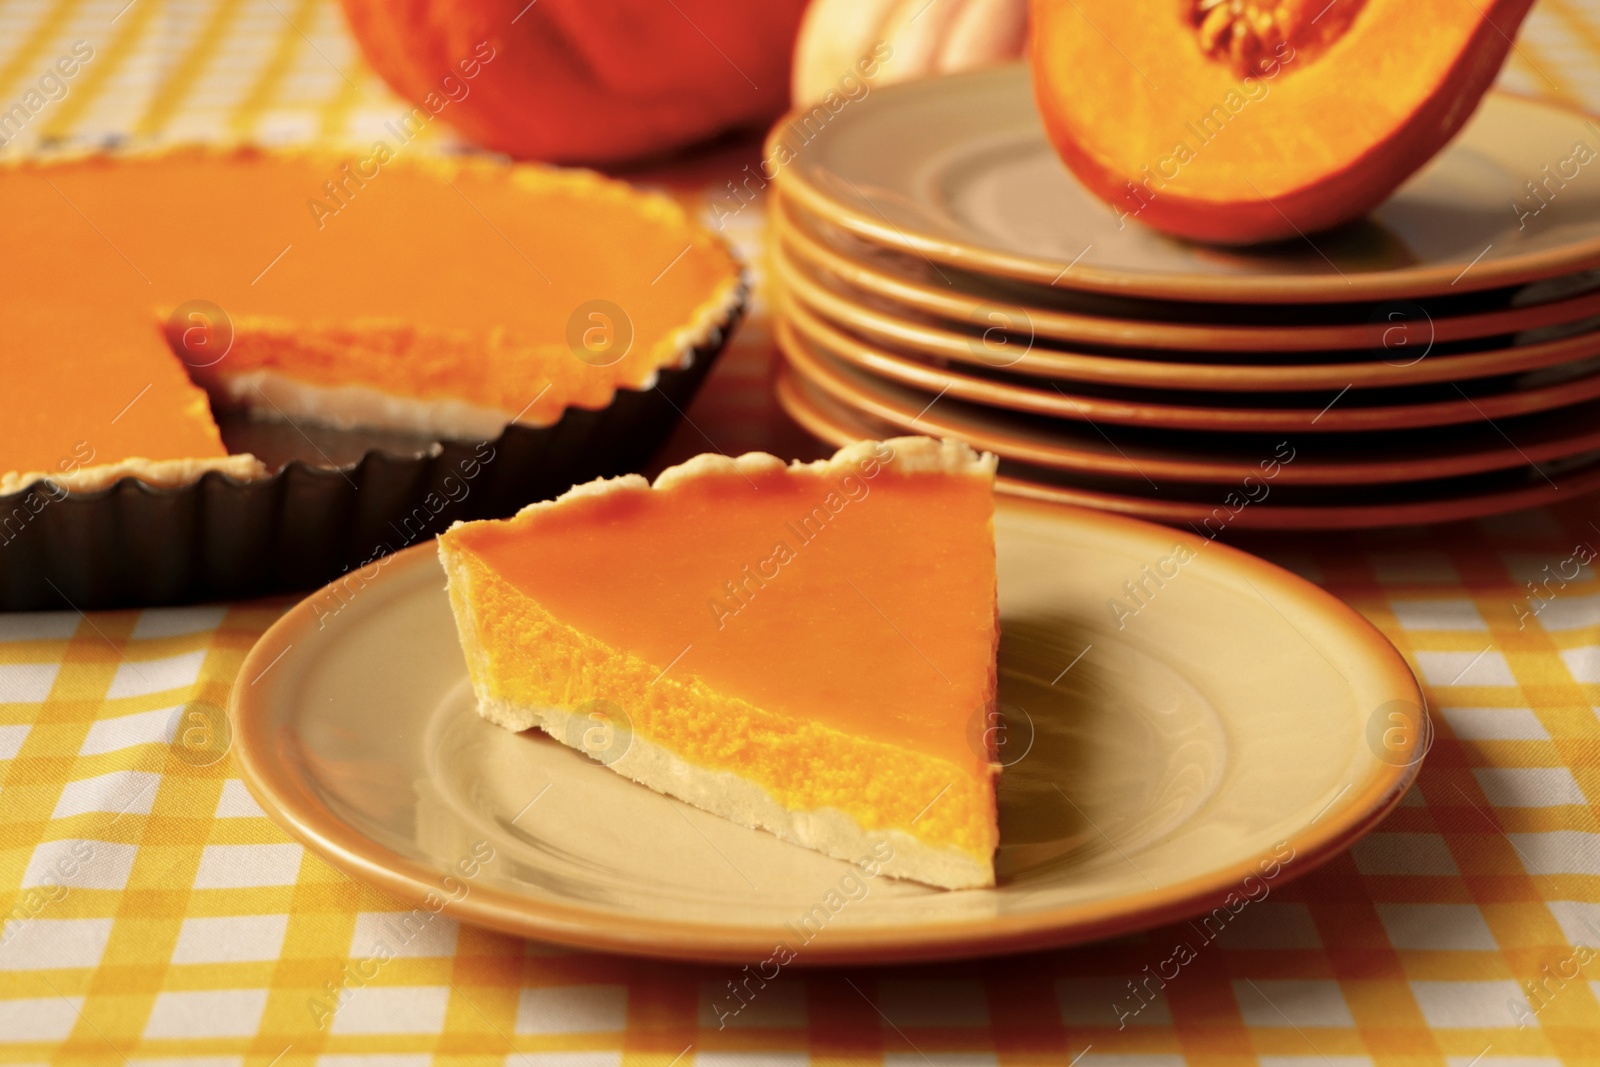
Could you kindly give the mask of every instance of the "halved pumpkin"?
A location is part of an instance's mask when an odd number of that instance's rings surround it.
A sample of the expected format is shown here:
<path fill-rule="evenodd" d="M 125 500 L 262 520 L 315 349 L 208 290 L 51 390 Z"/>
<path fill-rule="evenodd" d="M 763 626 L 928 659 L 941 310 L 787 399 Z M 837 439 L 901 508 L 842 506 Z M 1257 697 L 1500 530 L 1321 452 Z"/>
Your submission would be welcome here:
<path fill-rule="evenodd" d="M 1078 179 L 1128 219 L 1201 242 L 1248 244 L 1312 233 L 1359 217 L 1372 209 L 1442 148 L 1463 125 L 1492 83 L 1532 0 L 1032 0 L 1031 57 L 1036 98 L 1050 139 Z"/>

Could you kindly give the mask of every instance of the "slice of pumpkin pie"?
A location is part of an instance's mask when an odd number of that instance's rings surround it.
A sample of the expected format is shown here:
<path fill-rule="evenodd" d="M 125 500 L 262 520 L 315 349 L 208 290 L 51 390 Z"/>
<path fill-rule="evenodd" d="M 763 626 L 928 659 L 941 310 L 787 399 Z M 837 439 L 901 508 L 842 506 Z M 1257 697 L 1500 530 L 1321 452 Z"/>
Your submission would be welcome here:
<path fill-rule="evenodd" d="M 699 456 L 648 481 L 637 475 L 588 483 L 506 520 L 458 523 L 439 539 L 452 605 L 481 715 L 511 730 L 541 729 L 642 784 L 747 826 L 848 861 L 892 853 L 883 872 L 950 889 L 993 885 L 996 841 L 995 766 L 983 729 L 995 702 L 997 629 L 993 505 L 994 458 L 957 443 L 912 437 L 850 445 L 825 462 L 787 465 L 767 454 Z"/>

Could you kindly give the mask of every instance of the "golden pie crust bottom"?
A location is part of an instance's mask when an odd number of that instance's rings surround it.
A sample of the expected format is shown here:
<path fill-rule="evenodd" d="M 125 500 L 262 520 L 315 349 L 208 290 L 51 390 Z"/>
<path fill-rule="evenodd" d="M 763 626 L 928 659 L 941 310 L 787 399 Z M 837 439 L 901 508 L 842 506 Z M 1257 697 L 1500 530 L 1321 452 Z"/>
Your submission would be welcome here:
<path fill-rule="evenodd" d="M 157 461 L 134 457 L 112 463 L 91 465 L 65 472 L 12 472 L 0 475 L 0 496 L 18 492 L 42 480 L 69 492 L 91 492 L 107 488 L 124 478 L 132 478 L 156 488 L 176 488 L 192 484 L 211 471 L 216 471 L 241 482 L 268 477 L 268 469 L 253 455 L 242 453 L 222 457 L 173 459 Z"/>

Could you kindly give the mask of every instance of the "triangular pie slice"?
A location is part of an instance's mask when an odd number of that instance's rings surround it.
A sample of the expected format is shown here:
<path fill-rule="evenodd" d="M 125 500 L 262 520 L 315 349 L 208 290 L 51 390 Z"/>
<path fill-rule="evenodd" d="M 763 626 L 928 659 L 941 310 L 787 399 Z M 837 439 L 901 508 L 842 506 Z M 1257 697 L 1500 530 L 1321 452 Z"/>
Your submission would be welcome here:
<path fill-rule="evenodd" d="M 997 830 L 990 717 L 994 710 L 998 635 L 993 517 L 994 457 L 953 442 L 913 437 L 852 444 L 824 462 L 787 465 L 767 454 L 703 455 L 663 472 L 653 485 L 638 475 L 588 483 L 506 520 L 457 523 L 438 542 L 479 713 L 512 731 L 539 728 L 652 789 L 839 859 L 872 862 L 885 873 L 951 889 L 993 885 Z"/>

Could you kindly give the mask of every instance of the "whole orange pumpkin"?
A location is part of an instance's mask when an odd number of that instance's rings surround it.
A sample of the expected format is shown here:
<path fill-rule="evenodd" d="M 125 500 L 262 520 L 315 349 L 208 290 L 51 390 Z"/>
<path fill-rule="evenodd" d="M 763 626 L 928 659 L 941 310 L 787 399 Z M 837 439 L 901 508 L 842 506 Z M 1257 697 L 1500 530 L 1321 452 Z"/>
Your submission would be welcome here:
<path fill-rule="evenodd" d="M 767 122 L 787 106 L 791 53 L 806 0 L 480 0 L 465 4 L 441 0 L 342 0 L 347 19 L 369 62 L 392 88 L 427 112 L 412 119 L 419 124 L 438 116 L 480 145 L 521 158 L 570 163 L 615 163 L 666 152 L 727 130 Z"/>

